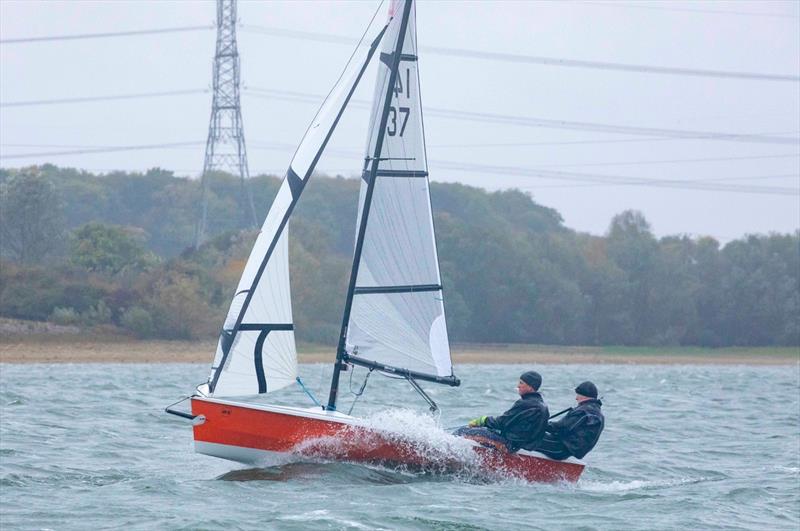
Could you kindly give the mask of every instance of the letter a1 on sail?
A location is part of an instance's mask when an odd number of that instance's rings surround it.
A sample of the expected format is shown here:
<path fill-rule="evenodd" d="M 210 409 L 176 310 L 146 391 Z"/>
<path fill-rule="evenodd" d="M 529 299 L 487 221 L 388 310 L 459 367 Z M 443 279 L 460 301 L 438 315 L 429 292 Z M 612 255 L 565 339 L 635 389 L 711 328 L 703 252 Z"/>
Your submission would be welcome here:
<path fill-rule="evenodd" d="M 192 419 L 196 452 L 246 463 L 262 463 L 272 455 L 312 456 L 362 462 L 425 467 L 434 456 L 407 441 L 396 440 L 390 433 L 368 427 L 363 420 L 337 411 L 340 373 L 358 366 L 372 372 L 405 379 L 435 411 L 436 405 L 420 386 L 419 381 L 455 386 L 461 384 L 452 369 L 430 197 L 421 102 L 415 4 L 413 0 L 392 0 L 388 19 L 368 46 L 358 46 L 343 73 L 311 123 L 295 153 L 250 254 L 223 324 L 209 376 L 191 399 L 191 414 L 167 408 L 167 412 Z M 327 405 L 308 408 L 272 405 L 247 399 L 298 384 L 298 400 L 307 391 L 298 377 L 289 275 L 289 221 L 302 193 L 370 63 L 376 64 L 377 76 L 361 178 L 354 255 Z M 534 481 L 577 480 L 584 466 L 578 462 L 558 462 L 530 452 L 509 453 L 486 448 L 474 441 L 465 441 L 486 465 Z M 440 468 L 450 458 L 438 455 L 435 465 Z"/>

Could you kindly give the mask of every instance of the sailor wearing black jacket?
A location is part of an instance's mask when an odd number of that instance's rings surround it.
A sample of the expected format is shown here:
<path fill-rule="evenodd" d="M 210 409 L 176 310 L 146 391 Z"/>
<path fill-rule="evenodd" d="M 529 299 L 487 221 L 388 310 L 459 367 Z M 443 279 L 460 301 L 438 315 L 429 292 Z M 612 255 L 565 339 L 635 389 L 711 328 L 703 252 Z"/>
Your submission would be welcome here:
<path fill-rule="evenodd" d="M 575 389 L 578 405 L 574 408 L 561 420 L 549 423 L 547 427 L 545 436 L 535 450 L 540 452 L 554 459 L 562 460 L 572 456 L 582 458 L 594 448 L 604 428 L 604 416 L 601 410 L 602 402 L 597 398 L 598 394 L 596 386 L 590 380 L 582 383 Z"/>
<path fill-rule="evenodd" d="M 456 435 L 484 437 L 491 440 L 504 443 L 511 452 L 521 449 L 534 449 L 541 441 L 544 435 L 549 415 L 549 411 L 538 390 L 541 386 L 542 380 L 541 376 L 535 371 L 529 371 L 521 375 L 517 388 L 521 398 L 515 402 L 511 408 L 500 416 L 484 416 L 470 421 L 469 427 L 461 428 L 455 432 Z"/>

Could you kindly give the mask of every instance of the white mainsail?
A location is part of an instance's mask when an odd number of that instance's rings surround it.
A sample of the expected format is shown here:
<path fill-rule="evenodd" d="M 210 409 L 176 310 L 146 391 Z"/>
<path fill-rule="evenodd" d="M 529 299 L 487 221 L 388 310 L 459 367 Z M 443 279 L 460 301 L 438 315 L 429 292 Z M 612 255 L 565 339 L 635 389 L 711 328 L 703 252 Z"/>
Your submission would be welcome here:
<path fill-rule="evenodd" d="M 375 362 L 426 374 L 447 377 L 452 375 L 452 369 L 432 216 L 419 85 L 415 7 L 412 0 L 393 3 L 390 14 L 407 14 L 407 23 L 391 25 L 381 53 L 360 196 L 357 236 L 362 235 L 361 247 L 356 246 L 357 273 L 347 325 L 345 346 L 349 358 Z M 399 46 L 402 51 L 398 60 L 394 53 Z M 394 76 L 394 89 L 389 92 L 389 84 Z M 392 75 L 396 63 L 398 73 Z"/>
<path fill-rule="evenodd" d="M 218 397 L 257 394 L 278 390 L 293 383 L 297 374 L 297 360 L 291 304 L 288 257 L 288 220 L 321 154 L 387 29 L 385 26 L 368 49 L 358 48 L 346 69 L 311 123 L 293 158 L 286 175 L 269 211 L 246 264 L 222 330 L 208 382 L 198 389 L 205 394 Z"/>

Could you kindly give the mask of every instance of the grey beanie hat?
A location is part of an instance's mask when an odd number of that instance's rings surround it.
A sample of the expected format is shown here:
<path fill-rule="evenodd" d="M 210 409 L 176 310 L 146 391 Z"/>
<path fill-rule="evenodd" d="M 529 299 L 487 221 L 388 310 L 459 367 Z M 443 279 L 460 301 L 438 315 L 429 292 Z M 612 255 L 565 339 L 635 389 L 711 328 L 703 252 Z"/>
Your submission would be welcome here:
<path fill-rule="evenodd" d="M 575 388 L 575 392 L 580 395 L 591 398 L 598 398 L 598 390 L 596 386 L 590 381 L 584 381 Z"/>
<path fill-rule="evenodd" d="M 527 371 L 520 376 L 520 380 L 521 380 L 533 388 L 533 389 L 538 391 L 540 389 L 542 382 L 542 376 L 538 372 L 534 371 Z"/>

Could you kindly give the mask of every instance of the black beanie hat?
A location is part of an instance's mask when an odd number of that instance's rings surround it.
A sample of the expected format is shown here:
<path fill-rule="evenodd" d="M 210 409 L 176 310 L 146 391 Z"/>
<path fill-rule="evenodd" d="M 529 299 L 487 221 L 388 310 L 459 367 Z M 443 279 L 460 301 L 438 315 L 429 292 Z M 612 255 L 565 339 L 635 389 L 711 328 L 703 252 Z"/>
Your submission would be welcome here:
<path fill-rule="evenodd" d="M 542 377 L 538 372 L 534 371 L 527 371 L 520 376 L 520 380 L 521 380 L 533 388 L 533 389 L 538 391 L 541 386 L 542 382 Z"/>
<path fill-rule="evenodd" d="M 584 381 L 575 388 L 575 392 L 583 396 L 593 398 L 597 398 L 598 394 L 597 386 L 590 381 Z"/>

